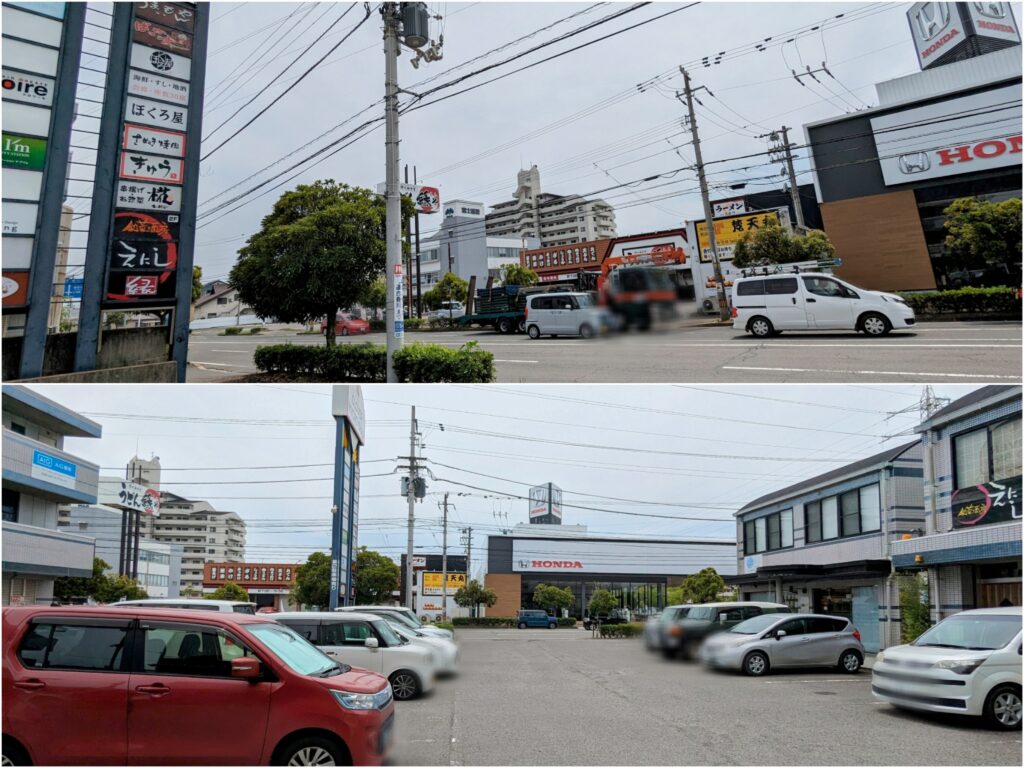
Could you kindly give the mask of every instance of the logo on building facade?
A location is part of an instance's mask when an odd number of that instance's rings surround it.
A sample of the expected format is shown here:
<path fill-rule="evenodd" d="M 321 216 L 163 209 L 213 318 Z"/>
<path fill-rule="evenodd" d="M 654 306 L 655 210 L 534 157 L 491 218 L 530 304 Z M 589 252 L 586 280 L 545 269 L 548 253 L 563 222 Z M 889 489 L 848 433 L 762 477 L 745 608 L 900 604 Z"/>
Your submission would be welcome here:
<path fill-rule="evenodd" d="M 1006 17 L 1007 13 L 1004 2 L 974 2 L 973 4 L 976 14 L 994 19 L 1002 19 Z"/>
<path fill-rule="evenodd" d="M 931 165 L 930 157 L 924 152 L 917 152 L 915 153 L 910 153 L 899 156 L 899 167 L 901 172 L 908 175 L 924 172 L 930 169 Z"/>
<path fill-rule="evenodd" d="M 950 8 L 948 3 L 935 2 L 923 3 L 915 13 L 915 19 L 922 42 L 927 42 L 938 36 L 946 27 L 950 20 Z"/>

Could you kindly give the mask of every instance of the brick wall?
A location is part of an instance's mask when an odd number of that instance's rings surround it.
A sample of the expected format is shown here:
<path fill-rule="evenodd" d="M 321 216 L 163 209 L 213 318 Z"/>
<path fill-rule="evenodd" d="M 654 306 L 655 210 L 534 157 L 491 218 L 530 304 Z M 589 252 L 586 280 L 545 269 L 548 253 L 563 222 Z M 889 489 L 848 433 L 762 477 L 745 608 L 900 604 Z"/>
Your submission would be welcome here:
<path fill-rule="evenodd" d="M 521 607 L 521 574 L 487 574 L 485 578 L 485 586 L 495 591 L 498 599 L 494 606 L 486 609 L 486 615 L 490 617 L 514 617 Z"/>

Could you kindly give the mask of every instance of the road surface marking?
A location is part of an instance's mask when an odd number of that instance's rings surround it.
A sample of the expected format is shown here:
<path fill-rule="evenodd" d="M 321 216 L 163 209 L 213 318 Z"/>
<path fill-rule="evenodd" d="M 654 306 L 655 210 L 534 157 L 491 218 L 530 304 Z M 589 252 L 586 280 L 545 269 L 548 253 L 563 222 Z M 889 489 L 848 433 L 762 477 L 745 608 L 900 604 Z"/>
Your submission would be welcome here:
<path fill-rule="evenodd" d="M 494 362 L 499 363 L 521 363 L 536 364 L 540 362 L 536 360 L 525 360 L 503 359 L 499 359 L 495 358 Z"/>
<path fill-rule="evenodd" d="M 1020 376 L 970 373 L 945 373 L 923 372 L 892 371 L 856 370 L 822 369 L 788 368 L 779 367 L 723 366 L 723 370 L 737 370 L 787 372 L 818 373 L 900 376 L 966 378 L 971 379 L 996 379 L 1019 380 Z"/>

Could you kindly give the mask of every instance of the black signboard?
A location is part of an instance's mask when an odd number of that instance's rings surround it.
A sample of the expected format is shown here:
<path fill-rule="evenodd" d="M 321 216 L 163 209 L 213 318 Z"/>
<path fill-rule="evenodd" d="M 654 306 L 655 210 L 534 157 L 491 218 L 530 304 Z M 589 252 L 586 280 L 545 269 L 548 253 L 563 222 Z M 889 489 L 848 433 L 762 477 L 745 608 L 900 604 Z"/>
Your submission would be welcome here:
<path fill-rule="evenodd" d="M 178 239 L 180 220 L 178 214 L 158 212 L 118 211 L 115 216 L 105 297 L 107 302 L 140 302 L 173 299 L 175 295 L 175 276 L 178 260 Z"/>
<path fill-rule="evenodd" d="M 1022 484 L 1021 475 L 1007 480 L 995 481 L 955 491 L 952 496 L 953 528 L 965 528 L 994 523 L 1018 521 L 1022 518 L 1021 498 Z"/>
<path fill-rule="evenodd" d="M 191 8 L 182 5 L 162 2 L 136 2 L 135 7 L 135 17 L 163 24 L 193 34 L 195 26 L 195 11 Z"/>
<path fill-rule="evenodd" d="M 134 42 L 155 48 L 163 49 L 176 54 L 191 57 L 192 53 L 192 36 L 184 32 L 163 26 L 142 18 L 137 18 L 133 21 L 132 38 Z"/>
<path fill-rule="evenodd" d="M 154 240 L 146 241 L 115 239 L 111 249 L 110 269 L 129 270 L 127 271 L 146 269 L 166 270 L 173 269 L 177 261 L 177 243 Z"/>
<path fill-rule="evenodd" d="M 144 241 L 148 240 L 171 241 L 177 241 L 179 237 L 179 230 L 180 218 L 178 214 L 157 212 L 120 211 L 115 214 L 113 238 L 117 240 L 127 240 Z"/>
<path fill-rule="evenodd" d="M 142 303 L 153 301 L 164 303 L 175 296 L 175 276 L 173 271 L 153 271 L 139 270 L 117 271 L 112 269 L 108 272 L 106 294 L 106 302 L 121 302 Z"/>

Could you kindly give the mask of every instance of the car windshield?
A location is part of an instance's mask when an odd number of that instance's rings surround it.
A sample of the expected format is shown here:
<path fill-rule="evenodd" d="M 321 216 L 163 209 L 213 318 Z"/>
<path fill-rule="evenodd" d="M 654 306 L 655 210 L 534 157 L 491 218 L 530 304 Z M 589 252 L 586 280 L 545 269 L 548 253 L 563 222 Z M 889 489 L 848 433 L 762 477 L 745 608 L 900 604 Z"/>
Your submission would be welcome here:
<path fill-rule="evenodd" d="M 398 621 L 402 624 L 412 629 L 418 629 L 420 625 L 414 622 L 411 617 L 403 612 L 395 612 L 384 614 Z"/>
<path fill-rule="evenodd" d="M 580 307 L 590 307 L 595 305 L 593 298 L 588 294 L 580 294 L 575 296 Z"/>
<path fill-rule="evenodd" d="M 741 622 L 731 629 L 729 632 L 746 635 L 751 635 L 760 633 L 779 620 L 779 616 L 775 614 L 763 614 Z"/>
<path fill-rule="evenodd" d="M 267 647 L 285 664 L 296 673 L 308 676 L 329 676 L 347 671 L 347 666 L 338 664 L 292 629 L 277 623 L 247 625 L 247 629 Z"/>
<path fill-rule="evenodd" d="M 959 614 L 946 619 L 928 630 L 911 644 L 915 646 L 952 648 L 975 650 L 994 650 L 1005 646 L 1022 630 L 1022 619 L 1021 615 L 975 614 Z"/>
<path fill-rule="evenodd" d="M 685 618 L 699 620 L 711 620 L 714 616 L 714 608 L 703 606 L 699 606 L 689 609 L 685 617 Z"/>
<path fill-rule="evenodd" d="M 400 635 L 396 632 L 386 620 L 381 619 L 373 622 L 374 626 L 389 647 L 407 644 L 410 642 L 407 638 Z"/>

